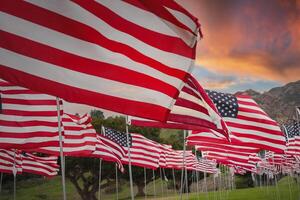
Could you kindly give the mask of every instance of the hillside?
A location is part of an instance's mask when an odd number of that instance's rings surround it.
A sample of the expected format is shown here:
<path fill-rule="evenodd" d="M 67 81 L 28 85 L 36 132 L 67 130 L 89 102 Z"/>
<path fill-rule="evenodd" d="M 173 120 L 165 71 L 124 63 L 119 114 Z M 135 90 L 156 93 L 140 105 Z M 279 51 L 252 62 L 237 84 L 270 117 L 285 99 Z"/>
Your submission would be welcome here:
<path fill-rule="evenodd" d="M 295 113 L 295 108 L 296 106 L 300 106 L 300 80 L 298 81 L 289 83 L 281 87 L 277 87 L 273 88 L 266 92 L 262 93 L 257 92 L 253 90 L 247 90 L 243 92 L 237 92 L 240 93 L 246 93 L 253 97 L 272 118 L 279 122 L 282 122 L 293 116 Z"/>

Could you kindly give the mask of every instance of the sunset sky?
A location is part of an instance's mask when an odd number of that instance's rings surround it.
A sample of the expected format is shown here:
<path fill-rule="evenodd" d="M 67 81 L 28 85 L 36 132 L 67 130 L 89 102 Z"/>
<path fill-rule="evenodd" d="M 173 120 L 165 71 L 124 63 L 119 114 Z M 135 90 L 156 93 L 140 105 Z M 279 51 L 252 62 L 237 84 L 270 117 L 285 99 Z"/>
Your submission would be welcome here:
<path fill-rule="evenodd" d="M 195 0 L 175 0 L 198 18 L 201 25 L 204 38 L 198 42 L 196 68 L 193 72 L 204 87 L 229 92 L 233 92 L 251 88 L 260 91 L 265 91 L 273 87 L 282 85 L 286 83 L 300 79 L 300 0 Z"/>
<path fill-rule="evenodd" d="M 193 73 L 200 82 L 205 88 L 217 90 L 225 92 L 233 92 L 249 89 L 254 89 L 261 92 L 266 91 L 274 87 L 283 85 L 288 82 L 295 81 L 300 79 L 300 0 L 292 0 L 288 1 L 284 0 L 175 0 L 181 5 L 198 18 L 201 25 L 204 38 L 198 42 L 196 66 Z M 92 107 L 65 103 L 65 108 L 71 112 L 76 112 L 83 113 L 89 111 Z"/>

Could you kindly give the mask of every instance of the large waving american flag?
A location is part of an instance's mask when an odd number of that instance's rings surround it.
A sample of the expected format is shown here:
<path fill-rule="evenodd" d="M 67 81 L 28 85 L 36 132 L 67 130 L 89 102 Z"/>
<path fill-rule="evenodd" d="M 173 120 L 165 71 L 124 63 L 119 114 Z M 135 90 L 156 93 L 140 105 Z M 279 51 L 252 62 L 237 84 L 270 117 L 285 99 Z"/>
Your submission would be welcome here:
<path fill-rule="evenodd" d="M 178 95 L 186 76 L 193 69 L 199 25 L 196 18 L 172 0 L 159 1 L 155 3 L 140 0 L 114 1 L 107 0 L 89 1 L 80 0 L 70 1 L 44 1 L 32 0 L 28 1 L 8 0 L 2 0 L 0 6 L 0 77 L 21 86 L 62 98 L 71 102 L 82 103 L 130 115 L 163 121 L 173 105 L 175 99 Z"/>
<path fill-rule="evenodd" d="M 244 95 L 234 95 L 228 94 L 212 91 L 207 91 L 227 125 L 229 130 L 231 133 L 231 140 L 234 142 L 249 146 L 256 147 L 261 149 L 268 150 L 275 152 L 282 153 L 286 148 L 284 135 L 281 130 L 276 121 L 272 120 L 259 106 L 250 96 Z"/>
<path fill-rule="evenodd" d="M 184 86 L 181 90 L 179 95 L 167 118 L 167 122 L 161 122 L 132 117 L 131 124 L 139 126 L 145 126 L 166 128 L 170 128 L 190 130 L 201 130 L 205 127 L 206 128 L 213 129 L 227 136 L 228 136 L 228 131 L 224 121 L 218 112 L 215 106 L 205 91 L 198 82 L 192 75 L 189 75 L 187 81 Z"/>
<path fill-rule="evenodd" d="M 1 148 L 10 149 L 10 148 L 25 149 L 32 149 L 47 146 L 59 146 L 58 129 L 57 106 L 55 97 L 39 93 L 33 91 L 7 82 L 0 79 L 0 92 L 2 103 L 2 111 L 0 114 L 0 144 Z M 62 114 L 62 109 L 59 113 Z"/>

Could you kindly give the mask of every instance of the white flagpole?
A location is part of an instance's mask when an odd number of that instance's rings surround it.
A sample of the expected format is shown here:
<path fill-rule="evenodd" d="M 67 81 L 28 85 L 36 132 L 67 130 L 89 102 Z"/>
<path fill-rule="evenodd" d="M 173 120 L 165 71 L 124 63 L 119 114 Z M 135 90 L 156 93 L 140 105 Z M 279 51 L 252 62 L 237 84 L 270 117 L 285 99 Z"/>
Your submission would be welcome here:
<path fill-rule="evenodd" d="M 2 187 L 3 177 L 3 173 L 1 171 L 0 184 L 0 195 L 2 191 Z"/>
<path fill-rule="evenodd" d="M 147 199 L 147 183 L 146 180 L 147 182 L 146 176 L 147 174 L 145 166 L 144 169 L 144 178 L 145 192 L 145 199 Z"/>
<path fill-rule="evenodd" d="M 62 180 L 63 194 L 63 199 L 65 200 L 67 199 L 66 194 L 65 177 L 65 165 L 63 151 L 63 146 L 62 129 L 61 124 L 60 107 L 60 101 L 59 97 L 56 97 L 57 109 L 58 126 L 59 136 L 60 155 L 61 165 Z"/>
<path fill-rule="evenodd" d="M 175 175 L 174 168 L 172 168 L 173 182 L 175 195 L 177 193 L 176 190 L 176 184 Z"/>
<path fill-rule="evenodd" d="M 131 199 L 134 200 L 133 182 L 132 173 L 131 158 L 130 148 L 129 135 L 129 129 L 128 131 L 129 127 L 128 128 L 129 124 L 128 117 L 126 114 L 126 132 L 127 140 L 128 154 L 129 164 L 128 162 L 129 169 L 130 185 Z"/>
<path fill-rule="evenodd" d="M 16 176 L 17 172 L 16 165 L 16 152 L 15 151 L 17 150 L 14 150 L 14 162 L 12 171 L 14 179 L 14 187 L 13 191 L 14 189 L 13 199 L 16 200 Z"/>
<path fill-rule="evenodd" d="M 186 137 L 186 130 L 184 130 L 183 133 L 184 133 L 183 144 L 183 163 L 182 167 L 181 182 L 181 186 L 180 195 L 180 199 L 182 200 L 183 196 L 183 187 L 184 189 L 183 183 L 185 168 L 185 157 L 186 147 L 185 143 Z"/>
<path fill-rule="evenodd" d="M 196 181 L 197 195 L 197 199 L 199 200 L 200 196 L 199 198 L 199 172 L 200 171 L 196 170 Z"/>
<path fill-rule="evenodd" d="M 98 183 L 99 181 L 98 190 L 98 200 L 102 199 L 101 198 L 101 187 L 102 175 L 101 170 L 102 172 L 102 159 L 99 159 L 99 179 Z"/>
<path fill-rule="evenodd" d="M 163 178 L 161 168 L 159 168 L 160 172 L 161 184 L 161 192 L 164 197 L 163 183 Z"/>
<path fill-rule="evenodd" d="M 119 198 L 118 185 L 118 171 L 117 164 L 115 164 L 116 180 L 116 199 L 118 200 Z"/>
<path fill-rule="evenodd" d="M 156 197 L 156 186 L 155 179 L 156 181 L 155 177 L 155 173 L 154 169 L 152 169 L 153 173 L 153 185 L 154 197 Z"/>

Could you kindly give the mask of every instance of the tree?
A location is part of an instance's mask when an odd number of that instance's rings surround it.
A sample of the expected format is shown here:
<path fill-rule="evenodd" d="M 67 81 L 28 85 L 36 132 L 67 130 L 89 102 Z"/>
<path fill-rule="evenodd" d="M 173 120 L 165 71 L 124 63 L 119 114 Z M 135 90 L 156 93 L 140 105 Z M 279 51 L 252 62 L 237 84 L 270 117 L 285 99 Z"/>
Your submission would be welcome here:
<path fill-rule="evenodd" d="M 96 192 L 98 191 L 99 183 L 99 159 L 93 158 L 81 158 L 68 157 L 66 160 L 66 175 L 75 186 L 79 194 L 83 200 L 96 200 Z M 104 118 L 103 112 L 96 110 L 92 110 L 91 113 L 92 121 L 92 125 L 99 134 L 101 131 L 101 127 L 104 126 L 112 128 L 121 131 L 125 132 L 126 128 L 125 123 L 125 119 L 123 116 L 119 116 Z M 102 176 L 101 188 L 104 189 L 114 184 L 115 180 L 115 170 L 113 170 L 116 164 L 107 162 L 102 162 Z M 159 136 L 160 130 L 156 128 L 145 128 L 130 126 L 129 132 L 142 134 L 146 137 L 155 141 L 160 142 Z M 133 180 L 134 184 L 138 187 L 138 191 L 137 195 L 144 195 L 144 169 L 139 167 L 133 167 Z M 125 165 L 125 173 L 120 175 L 120 178 L 124 179 L 129 180 L 129 175 Z M 147 183 L 152 182 L 152 173 L 147 173 Z"/>

